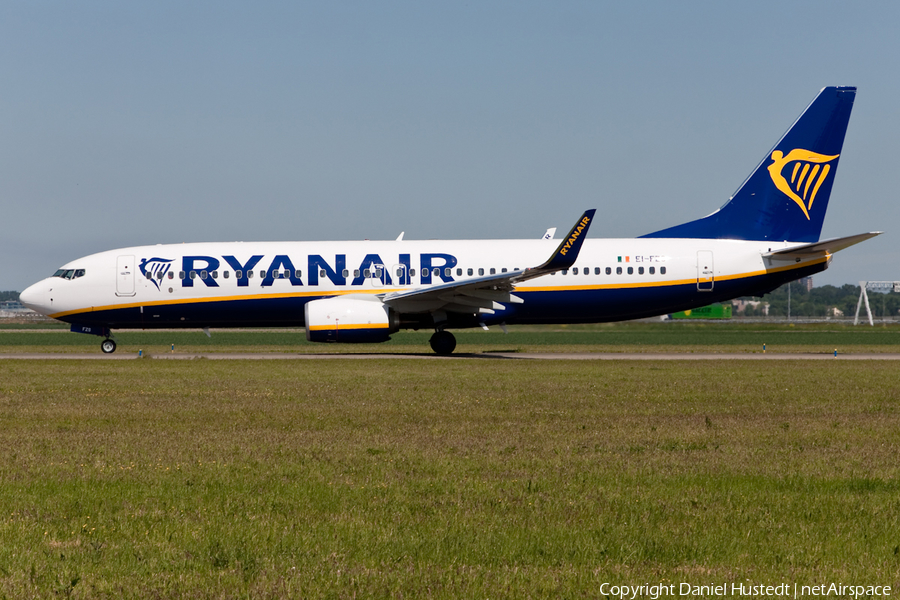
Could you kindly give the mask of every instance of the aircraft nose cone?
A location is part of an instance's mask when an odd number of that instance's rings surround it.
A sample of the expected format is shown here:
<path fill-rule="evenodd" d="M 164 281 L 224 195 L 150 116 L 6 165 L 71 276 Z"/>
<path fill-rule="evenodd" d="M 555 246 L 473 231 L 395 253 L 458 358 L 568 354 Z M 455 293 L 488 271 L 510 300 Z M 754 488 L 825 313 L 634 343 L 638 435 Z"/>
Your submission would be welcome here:
<path fill-rule="evenodd" d="M 46 315 L 50 313 L 52 308 L 52 300 L 51 296 L 52 286 L 48 280 L 44 280 L 30 286 L 20 293 L 19 298 L 20 302 L 28 308 L 42 314 Z"/>

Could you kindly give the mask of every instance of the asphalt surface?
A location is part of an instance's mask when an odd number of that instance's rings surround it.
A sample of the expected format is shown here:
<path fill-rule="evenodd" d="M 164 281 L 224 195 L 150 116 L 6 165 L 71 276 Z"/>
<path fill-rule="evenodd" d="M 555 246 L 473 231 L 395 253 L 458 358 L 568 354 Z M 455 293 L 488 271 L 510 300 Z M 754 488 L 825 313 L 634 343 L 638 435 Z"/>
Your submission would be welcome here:
<path fill-rule="evenodd" d="M 135 353 L 119 353 L 110 354 L 93 353 L 89 354 L 34 353 L 0 354 L 0 360 L 22 359 L 27 360 L 135 360 L 148 357 L 153 360 L 186 360 L 197 359 L 220 360 L 367 360 L 371 359 L 444 360 L 474 359 L 481 360 L 620 360 L 643 361 L 724 361 L 751 360 L 759 361 L 784 360 L 835 360 L 850 361 L 869 360 L 892 361 L 900 360 L 900 353 L 833 354 L 829 353 L 628 353 L 503 353 L 457 354 L 446 356 L 431 354 L 392 354 L 388 353 L 366 354 L 237 353 L 168 353 L 142 357 Z"/>

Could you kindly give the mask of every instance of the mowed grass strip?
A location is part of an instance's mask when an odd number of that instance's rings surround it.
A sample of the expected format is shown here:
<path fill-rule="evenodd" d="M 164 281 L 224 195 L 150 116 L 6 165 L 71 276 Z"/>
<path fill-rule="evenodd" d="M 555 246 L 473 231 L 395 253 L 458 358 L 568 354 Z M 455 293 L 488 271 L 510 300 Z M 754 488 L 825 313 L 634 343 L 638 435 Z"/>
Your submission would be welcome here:
<path fill-rule="evenodd" d="M 197 598 L 248 597 L 597 597 L 600 583 L 709 582 L 731 581 L 820 583 L 827 581 L 897 584 L 900 571 L 900 413 L 898 368 L 885 363 L 615 363 L 487 361 L 198 361 L 59 362 L 3 361 L 0 371 L 0 597 L 70 597 Z"/>
<path fill-rule="evenodd" d="M 779 353 L 813 352 L 830 353 L 837 349 L 841 353 L 900 352 L 900 326 L 859 326 L 819 324 L 782 325 L 728 323 L 701 324 L 689 323 L 624 323 L 574 326 L 514 327 L 506 334 L 496 328 L 490 331 L 474 330 L 453 331 L 458 341 L 457 353 L 510 352 L 704 352 L 754 353 L 763 351 Z M 404 331 L 394 334 L 391 341 L 380 344 L 318 344 L 307 342 L 303 329 L 272 330 L 213 330 L 210 338 L 198 330 L 168 331 L 118 331 L 115 336 L 119 346 L 118 352 L 159 354 L 174 351 L 183 353 L 214 352 L 374 353 L 432 353 L 429 345 L 430 331 Z M 31 352 L 98 353 L 101 338 L 59 330 L 37 331 L 0 331 L 0 354 Z"/>

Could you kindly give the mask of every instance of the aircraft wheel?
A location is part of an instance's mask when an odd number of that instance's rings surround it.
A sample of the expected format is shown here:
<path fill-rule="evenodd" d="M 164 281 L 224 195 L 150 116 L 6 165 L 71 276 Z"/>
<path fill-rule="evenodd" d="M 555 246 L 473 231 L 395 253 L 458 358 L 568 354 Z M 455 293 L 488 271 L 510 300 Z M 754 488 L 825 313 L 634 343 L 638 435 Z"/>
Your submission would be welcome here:
<path fill-rule="evenodd" d="M 436 331 L 430 339 L 430 344 L 433 351 L 439 355 L 448 355 L 452 353 L 456 346 L 456 340 L 452 333 L 445 331 Z"/>
<path fill-rule="evenodd" d="M 111 339 L 106 339 L 101 342 L 101 349 L 103 353 L 109 354 L 115 352 L 117 346 L 115 341 Z"/>

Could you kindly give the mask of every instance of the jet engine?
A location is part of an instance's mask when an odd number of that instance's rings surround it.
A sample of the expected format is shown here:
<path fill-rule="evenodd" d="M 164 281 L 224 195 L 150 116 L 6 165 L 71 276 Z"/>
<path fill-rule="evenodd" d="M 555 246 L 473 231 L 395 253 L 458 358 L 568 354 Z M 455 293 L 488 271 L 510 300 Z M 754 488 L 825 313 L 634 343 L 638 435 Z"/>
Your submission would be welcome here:
<path fill-rule="evenodd" d="M 366 343 L 383 342 L 389 340 L 391 334 L 399 330 L 399 315 L 379 299 L 371 296 L 345 296 L 311 301 L 304 306 L 307 340 L 314 342 Z"/>

